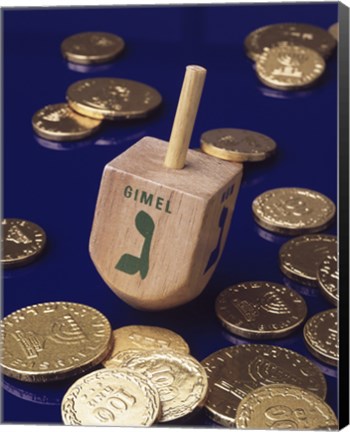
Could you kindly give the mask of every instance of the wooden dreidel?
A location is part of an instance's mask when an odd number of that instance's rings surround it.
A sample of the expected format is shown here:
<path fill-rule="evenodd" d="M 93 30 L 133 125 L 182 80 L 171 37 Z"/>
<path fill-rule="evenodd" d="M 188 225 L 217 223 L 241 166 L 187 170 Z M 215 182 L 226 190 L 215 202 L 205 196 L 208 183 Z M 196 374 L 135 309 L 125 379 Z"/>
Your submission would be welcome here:
<path fill-rule="evenodd" d="M 105 166 L 98 196 L 90 242 L 90 253 L 95 266 L 106 283 L 122 300 L 139 309 L 158 310 L 169 308 L 186 303 L 200 294 L 207 284 L 215 269 L 222 253 L 228 232 L 242 175 L 242 165 L 218 159 L 188 148 L 207 70 L 198 66 L 188 66 L 186 72 L 169 144 L 157 138 L 145 137 Z"/>

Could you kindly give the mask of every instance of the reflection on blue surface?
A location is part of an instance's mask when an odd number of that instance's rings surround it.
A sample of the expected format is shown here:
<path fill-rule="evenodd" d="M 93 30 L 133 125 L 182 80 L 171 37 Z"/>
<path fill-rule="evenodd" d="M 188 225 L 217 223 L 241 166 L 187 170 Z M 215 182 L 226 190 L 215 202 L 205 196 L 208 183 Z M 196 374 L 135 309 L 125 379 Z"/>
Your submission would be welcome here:
<path fill-rule="evenodd" d="M 257 232 L 251 209 L 253 199 L 266 190 L 278 187 L 299 186 L 317 190 L 337 202 L 337 56 L 328 59 L 325 79 L 307 91 L 306 97 L 288 93 L 288 99 L 266 96 L 244 52 L 243 42 L 248 33 L 261 26 L 279 22 L 303 22 L 327 28 L 337 20 L 337 4 L 305 4 L 174 7 L 133 7 L 5 10 L 3 15 L 4 49 L 3 123 L 4 127 L 4 213 L 32 220 L 44 228 L 50 242 L 50 251 L 35 262 L 25 276 L 4 279 L 3 311 L 5 315 L 25 306 L 39 302 L 62 300 L 82 303 L 95 307 L 107 316 L 113 328 L 134 324 L 163 326 L 181 334 L 189 344 L 194 357 L 201 360 L 214 351 L 239 341 L 228 341 L 215 315 L 214 302 L 219 292 L 230 285 L 249 280 L 268 280 L 285 283 L 278 262 L 279 243 L 263 237 Z M 141 138 L 143 134 L 165 140 L 169 138 L 185 69 L 189 63 L 206 66 L 208 73 L 190 147 L 198 148 L 201 134 L 208 130 L 223 127 L 249 129 L 268 135 L 276 141 L 278 147 L 276 155 L 268 161 L 244 165 L 244 178 L 221 260 L 208 286 L 198 298 L 185 305 L 169 311 L 155 312 L 138 311 L 125 304 L 103 282 L 90 260 L 88 245 L 100 180 L 104 166 Z M 75 33 L 97 29 L 122 35 L 128 48 L 118 61 L 108 64 L 108 70 L 88 70 L 83 78 L 113 76 L 141 81 L 156 88 L 163 96 L 163 107 L 149 118 L 128 122 L 106 122 L 87 145 L 77 143 L 76 151 L 46 151 L 68 148 L 71 144 L 39 145 L 32 133 L 31 119 L 34 112 L 53 101 L 62 100 L 69 85 L 82 78 L 81 73 L 69 68 L 61 56 L 60 45 L 64 38 Z M 5 422 L 36 423 L 61 423 L 60 407 L 30 402 L 5 391 L 3 399 L 3 418 Z M 300 286 L 299 292 L 304 296 L 308 307 L 308 318 L 314 314 L 331 307 L 317 290 Z M 305 347 L 300 330 L 289 338 L 267 342 L 279 345 L 289 342 L 288 347 L 312 360 Z M 337 379 L 332 375 L 327 375 L 327 401 L 335 411 L 337 407 Z M 212 426 L 212 422 L 201 413 L 189 424 Z M 62 394 L 48 383 L 47 390 L 60 398 Z M 336 223 L 326 233 L 336 234 Z M 19 89 L 18 74 L 24 68 Z M 28 383 L 25 392 L 35 391 Z"/>
<path fill-rule="evenodd" d="M 108 70 L 112 68 L 112 64 L 110 63 L 103 64 L 97 65 L 87 65 L 74 63 L 70 62 L 66 62 L 68 69 L 69 69 L 75 72 L 82 73 L 97 74 L 104 71 Z"/>
<path fill-rule="evenodd" d="M 258 86 L 258 88 L 264 96 L 273 98 L 282 99 L 304 98 L 312 95 L 312 90 L 285 91 L 274 89 L 268 87 L 262 86 Z"/>
<path fill-rule="evenodd" d="M 275 345 L 289 349 L 296 343 L 299 341 L 300 335 L 296 336 L 294 331 L 294 334 L 288 335 L 282 338 L 274 339 L 275 338 L 265 339 L 249 339 L 238 336 L 231 333 L 227 330 L 223 330 L 221 334 L 227 340 L 233 345 L 252 344 L 262 344 Z"/>
<path fill-rule="evenodd" d="M 313 358 L 312 362 L 317 366 L 319 367 L 323 374 L 333 378 L 337 378 L 338 372 L 337 368 L 317 360 L 318 359 Z"/>
<path fill-rule="evenodd" d="M 60 405 L 63 397 L 66 390 L 66 386 L 58 386 L 54 384 L 46 385 L 35 384 L 23 382 L 13 379 L 7 377 L 3 377 L 2 384 L 4 390 L 9 393 L 17 397 L 26 401 L 38 404 L 45 405 Z"/>
<path fill-rule="evenodd" d="M 124 136 L 120 138 L 118 137 L 113 137 L 105 136 L 99 137 L 95 140 L 94 144 L 100 146 L 111 146 L 124 145 L 128 143 L 134 144 L 146 135 L 146 132 L 143 130 L 141 131 L 128 136 Z"/>
<path fill-rule="evenodd" d="M 7 269 L 3 271 L 3 275 L 4 279 L 9 279 L 19 277 L 24 277 L 28 275 L 33 269 L 31 265 L 32 263 L 29 264 L 23 267 L 11 269 Z"/>
<path fill-rule="evenodd" d="M 316 287 L 313 287 L 299 284 L 299 283 L 286 277 L 283 277 L 283 281 L 286 286 L 292 289 L 293 289 L 303 296 L 312 297 L 318 298 L 320 295 L 320 289 Z"/>
<path fill-rule="evenodd" d="M 285 236 L 279 235 L 270 231 L 261 228 L 257 223 L 254 228 L 260 237 L 267 241 L 281 245 L 290 239 L 290 236 L 289 238 Z"/>
<path fill-rule="evenodd" d="M 85 147 L 93 144 L 93 142 L 91 138 L 84 140 L 75 141 L 63 142 L 50 141 L 36 135 L 34 135 L 34 138 L 40 146 L 41 146 L 48 149 L 58 151 L 70 151 Z"/>

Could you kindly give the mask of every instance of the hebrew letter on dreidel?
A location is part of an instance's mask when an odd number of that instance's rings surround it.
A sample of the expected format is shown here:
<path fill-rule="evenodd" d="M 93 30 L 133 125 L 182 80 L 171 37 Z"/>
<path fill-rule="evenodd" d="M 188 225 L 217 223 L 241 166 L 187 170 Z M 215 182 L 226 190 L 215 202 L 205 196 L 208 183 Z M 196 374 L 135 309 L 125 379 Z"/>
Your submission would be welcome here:
<path fill-rule="evenodd" d="M 220 233 L 218 240 L 217 245 L 213 251 L 212 251 L 205 269 L 204 274 L 213 266 L 217 260 L 219 256 L 222 241 L 222 237 L 225 224 L 228 212 L 228 208 L 227 207 L 223 207 L 220 217 L 219 223 Z"/>
<path fill-rule="evenodd" d="M 153 220 L 145 211 L 141 211 L 136 215 L 135 222 L 136 227 L 140 234 L 144 237 L 144 241 L 140 256 L 141 257 L 137 257 L 129 254 L 124 254 L 120 259 L 116 265 L 115 268 L 128 274 L 133 275 L 140 271 L 141 278 L 145 279 L 148 273 L 149 267 L 149 255 L 151 243 L 155 226 Z"/>

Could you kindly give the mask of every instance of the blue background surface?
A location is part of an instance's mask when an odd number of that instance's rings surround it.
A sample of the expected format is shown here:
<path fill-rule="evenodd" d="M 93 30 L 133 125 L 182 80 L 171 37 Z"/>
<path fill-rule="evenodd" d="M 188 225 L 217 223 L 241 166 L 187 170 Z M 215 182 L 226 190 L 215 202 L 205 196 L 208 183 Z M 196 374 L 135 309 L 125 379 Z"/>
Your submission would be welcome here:
<path fill-rule="evenodd" d="M 224 346 L 249 342 L 234 337 L 221 328 L 214 311 L 214 300 L 221 290 L 235 283 L 251 280 L 270 280 L 292 286 L 305 297 L 309 316 L 332 307 L 317 290 L 292 283 L 279 271 L 278 250 L 287 239 L 260 229 L 253 220 L 250 203 L 259 194 L 274 187 L 297 186 L 318 190 L 336 201 L 337 183 L 337 66 L 336 53 L 328 60 L 326 72 L 317 86 L 302 92 L 284 93 L 264 87 L 256 78 L 252 62 L 244 55 L 243 40 L 250 31 L 268 24 L 284 22 L 303 22 L 327 28 L 337 20 L 337 4 L 316 4 L 186 7 L 4 10 L 4 110 L 4 216 L 28 219 L 41 225 L 47 233 L 48 243 L 45 253 L 35 263 L 23 268 L 4 272 L 3 310 L 4 316 L 22 307 L 40 302 L 63 300 L 82 303 L 95 307 L 107 316 L 113 328 L 133 324 L 164 326 L 178 332 L 189 343 L 193 356 L 200 360 Z M 270 136 L 278 143 L 278 155 L 265 162 L 246 165 L 242 184 L 223 256 L 208 286 L 201 296 L 187 305 L 165 312 L 139 312 L 117 298 L 101 279 L 89 258 L 88 243 L 101 175 L 104 165 L 145 135 L 168 140 L 185 69 L 187 64 L 199 64 L 207 67 L 208 75 L 190 147 L 198 147 L 201 133 L 209 129 L 227 127 L 252 129 Z M 64 101 L 67 87 L 80 78 L 111 76 L 141 81 L 158 89 L 164 98 L 163 108 L 148 119 L 122 123 L 108 123 L 92 138 L 81 142 L 65 144 L 51 143 L 37 138 L 32 131 L 31 116 L 45 105 Z M 60 401 L 65 391 L 73 381 L 35 386 L 4 377 L 3 422 L 61 423 Z M 125 38 L 127 49 L 114 63 L 89 68 L 69 65 L 61 58 L 60 45 L 64 38 L 75 33 L 95 30 L 115 33 Z M 327 402 L 337 410 L 336 369 L 316 361 L 305 349 L 301 329 L 285 339 L 265 342 L 292 349 L 314 361 L 324 371 L 328 384 Z M 188 423 L 192 425 L 214 425 L 202 412 Z M 335 222 L 325 233 L 336 234 Z"/>

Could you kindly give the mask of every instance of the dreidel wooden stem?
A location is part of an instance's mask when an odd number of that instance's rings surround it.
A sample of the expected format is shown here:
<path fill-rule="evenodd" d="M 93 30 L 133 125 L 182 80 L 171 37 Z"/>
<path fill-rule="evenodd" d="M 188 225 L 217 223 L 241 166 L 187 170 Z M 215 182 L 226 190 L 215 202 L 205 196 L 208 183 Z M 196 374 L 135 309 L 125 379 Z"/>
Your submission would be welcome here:
<path fill-rule="evenodd" d="M 200 152 L 188 149 L 207 70 L 199 66 L 188 66 L 186 72 L 169 143 L 153 137 L 145 137 L 105 166 L 99 192 L 89 246 L 91 258 L 104 281 L 122 300 L 139 309 L 158 310 L 174 307 L 192 300 L 202 292 L 213 273 L 221 256 L 229 229 L 242 174 L 242 165 L 215 158 Z"/>
<path fill-rule="evenodd" d="M 189 147 L 194 125 L 198 110 L 206 75 L 206 69 L 200 66 L 191 65 L 186 67 L 186 72 L 180 96 L 174 121 L 164 164 L 167 168 L 180 169 L 184 168 L 187 152 Z"/>

